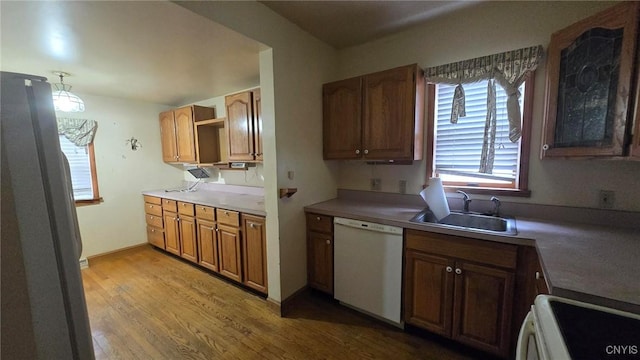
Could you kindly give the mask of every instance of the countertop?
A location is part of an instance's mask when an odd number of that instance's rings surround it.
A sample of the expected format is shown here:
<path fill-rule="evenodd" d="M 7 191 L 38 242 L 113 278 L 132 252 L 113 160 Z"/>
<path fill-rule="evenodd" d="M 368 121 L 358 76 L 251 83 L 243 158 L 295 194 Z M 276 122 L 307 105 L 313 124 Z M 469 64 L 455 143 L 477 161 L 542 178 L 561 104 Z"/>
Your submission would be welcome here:
<path fill-rule="evenodd" d="M 550 292 L 555 295 L 593 303 L 636 313 L 640 313 L 640 281 L 636 278 L 640 272 L 640 229 L 617 228 L 576 223 L 560 222 L 530 218 L 516 218 L 517 236 L 496 235 L 475 231 L 450 228 L 435 224 L 421 224 L 408 221 L 424 207 L 411 205 L 394 205 L 384 202 L 372 202 L 340 198 L 306 206 L 304 211 L 379 223 L 406 228 L 527 246 L 536 246 Z"/>
<path fill-rule="evenodd" d="M 197 191 L 191 192 L 186 192 L 157 190 L 143 191 L 142 193 L 146 195 L 169 199 L 179 201 L 194 203 L 196 204 L 237 211 L 260 216 L 266 216 L 264 201 L 264 197 L 256 195 L 239 193 L 198 189 Z"/>

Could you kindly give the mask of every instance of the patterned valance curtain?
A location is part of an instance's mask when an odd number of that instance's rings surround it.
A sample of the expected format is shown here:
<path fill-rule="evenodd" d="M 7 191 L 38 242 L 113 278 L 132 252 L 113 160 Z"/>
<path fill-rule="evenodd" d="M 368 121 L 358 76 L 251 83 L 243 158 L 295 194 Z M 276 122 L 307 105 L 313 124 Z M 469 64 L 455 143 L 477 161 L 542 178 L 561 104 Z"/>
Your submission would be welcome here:
<path fill-rule="evenodd" d="M 491 173 L 493 166 L 495 135 L 496 130 L 495 111 L 495 81 L 503 87 L 508 96 L 507 105 L 507 114 L 509 122 L 509 137 L 512 142 L 517 142 L 521 136 L 521 112 L 519 103 L 520 93 L 518 89 L 525 80 L 528 74 L 535 70 L 543 56 L 543 49 L 541 45 L 506 52 L 438 66 L 425 69 L 425 76 L 428 82 L 458 85 L 455 90 L 452 107 L 451 122 L 456 123 L 459 117 L 465 117 L 465 98 L 462 84 L 475 82 L 483 80 L 490 80 L 487 103 L 487 122 L 485 128 L 482 161 L 486 162 L 480 165 L 480 172 Z"/>
<path fill-rule="evenodd" d="M 92 143 L 94 138 L 97 127 L 97 122 L 93 120 L 68 118 L 57 118 L 58 134 L 63 135 L 69 140 L 79 147 L 88 145 L 88 144 Z"/>

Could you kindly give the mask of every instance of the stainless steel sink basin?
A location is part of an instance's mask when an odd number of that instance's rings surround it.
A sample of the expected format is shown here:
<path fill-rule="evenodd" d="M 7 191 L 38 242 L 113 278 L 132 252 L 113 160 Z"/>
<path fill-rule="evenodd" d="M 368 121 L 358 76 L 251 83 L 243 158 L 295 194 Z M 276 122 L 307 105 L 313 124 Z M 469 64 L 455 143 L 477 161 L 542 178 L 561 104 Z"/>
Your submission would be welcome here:
<path fill-rule="evenodd" d="M 410 221 L 418 223 L 428 223 L 437 224 L 449 227 L 469 229 L 477 231 L 492 233 L 496 233 L 508 235 L 517 235 L 517 230 L 514 218 L 504 217 L 498 217 L 474 213 L 451 212 L 448 216 L 438 221 L 429 209 L 425 209 L 414 216 Z"/>

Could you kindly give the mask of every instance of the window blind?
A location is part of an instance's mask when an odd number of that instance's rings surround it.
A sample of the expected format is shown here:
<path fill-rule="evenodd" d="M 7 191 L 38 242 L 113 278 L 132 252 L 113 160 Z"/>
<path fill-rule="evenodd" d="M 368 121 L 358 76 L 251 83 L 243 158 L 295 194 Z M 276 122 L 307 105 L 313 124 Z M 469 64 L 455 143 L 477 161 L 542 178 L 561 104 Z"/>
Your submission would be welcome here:
<path fill-rule="evenodd" d="M 496 115 L 497 121 L 495 155 L 493 174 L 480 174 L 479 169 L 487 111 L 487 80 L 474 83 L 464 84 L 466 103 L 466 116 L 460 118 L 455 125 L 450 122 L 453 97 L 455 85 L 437 84 L 435 114 L 436 118 L 435 135 L 435 167 L 436 173 L 478 178 L 481 182 L 492 182 L 490 180 L 514 182 L 518 173 L 518 167 L 520 148 L 520 140 L 513 144 L 509 139 L 509 125 L 507 113 L 507 95 L 500 85 L 496 86 Z M 523 109 L 523 101 L 521 96 L 519 108 Z M 524 94 L 524 84 L 519 89 Z M 445 182 L 447 176 L 441 176 Z"/>
<path fill-rule="evenodd" d="M 82 200 L 93 199 L 93 194 L 91 168 L 90 160 L 87 146 L 80 147 L 74 144 L 63 135 L 59 135 L 60 144 L 62 151 L 65 155 L 69 163 L 72 181 L 74 200 Z"/>

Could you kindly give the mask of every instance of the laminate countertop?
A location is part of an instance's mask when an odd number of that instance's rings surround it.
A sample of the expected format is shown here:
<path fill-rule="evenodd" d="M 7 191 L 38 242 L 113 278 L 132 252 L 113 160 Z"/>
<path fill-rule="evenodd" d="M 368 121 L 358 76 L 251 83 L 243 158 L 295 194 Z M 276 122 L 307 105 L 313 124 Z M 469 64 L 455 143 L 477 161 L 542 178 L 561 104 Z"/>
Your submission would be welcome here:
<path fill-rule="evenodd" d="M 305 207 L 305 211 L 320 214 L 372 222 L 412 229 L 526 246 L 534 246 L 537 250 L 551 294 L 632 312 L 640 313 L 640 282 L 637 278 L 640 274 L 640 229 L 597 226 L 579 223 L 559 222 L 530 218 L 516 218 L 517 235 L 512 236 L 491 234 L 463 229 L 454 229 L 436 224 L 415 223 L 408 221 L 418 212 L 423 210 L 423 206 L 401 205 L 338 198 Z"/>
<path fill-rule="evenodd" d="M 264 197 L 256 195 L 198 189 L 197 191 L 188 192 L 157 190 L 143 191 L 142 194 L 151 196 L 180 201 L 218 208 L 237 211 L 244 213 L 262 216 L 266 216 L 264 201 Z"/>

